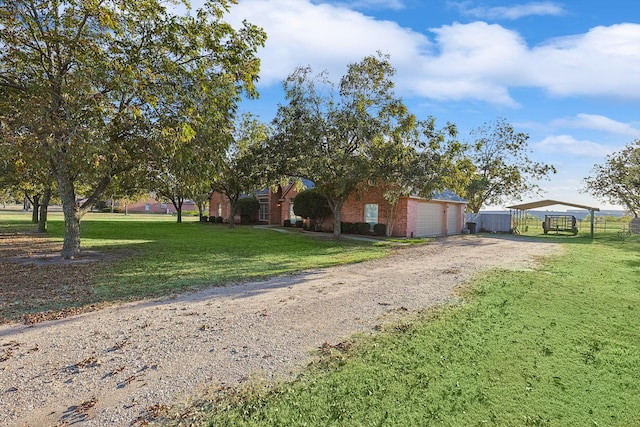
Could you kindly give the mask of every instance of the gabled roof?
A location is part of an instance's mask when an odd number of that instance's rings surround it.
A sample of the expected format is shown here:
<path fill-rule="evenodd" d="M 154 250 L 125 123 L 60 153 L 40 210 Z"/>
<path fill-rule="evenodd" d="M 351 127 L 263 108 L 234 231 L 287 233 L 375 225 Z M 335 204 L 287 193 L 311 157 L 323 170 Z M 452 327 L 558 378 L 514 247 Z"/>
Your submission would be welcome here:
<path fill-rule="evenodd" d="M 566 202 L 547 199 L 544 200 L 526 203 L 510 206 L 505 207 L 509 209 L 523 210 L 527 210 L 539 208 L 554 205 L 561 205 L 566 206 L 593 211 L 600 211 L 600 208 L 582 205 Z"/>

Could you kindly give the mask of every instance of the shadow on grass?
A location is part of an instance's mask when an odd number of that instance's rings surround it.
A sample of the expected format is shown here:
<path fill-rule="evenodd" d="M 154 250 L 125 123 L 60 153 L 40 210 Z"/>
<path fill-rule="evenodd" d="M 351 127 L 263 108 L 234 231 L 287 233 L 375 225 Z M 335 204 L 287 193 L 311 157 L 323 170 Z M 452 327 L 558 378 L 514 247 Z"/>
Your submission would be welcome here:
<path fill-rule="evenodd" d="M 224 225 L 193 222 L 180 224 L 165 222 L 159 223 L 132 221 L 85 221 L 82 225 L 83 251 L 78 259 L 69 261 L 59 259 L 63 226 L 61 221 L 50 221 L 50 232 L 46 235 L 30 233 L 28 224 L 11 234 L 0 232 L 0 267 L 4 284 L 0 289 L 0 322 L 21 320 L 33 323 L 93 310 L 110 303 L 162 297 L 166 298 L 179 293 L 211 287 L 262 280 L 295 272 L 382 257 L 390 251 L 367 242 L 343 241 L 337 242 L 330 239 L 311 239 L 302 234 L 276 233 L 251 227 L 239 227 L 233 230 Z"/>

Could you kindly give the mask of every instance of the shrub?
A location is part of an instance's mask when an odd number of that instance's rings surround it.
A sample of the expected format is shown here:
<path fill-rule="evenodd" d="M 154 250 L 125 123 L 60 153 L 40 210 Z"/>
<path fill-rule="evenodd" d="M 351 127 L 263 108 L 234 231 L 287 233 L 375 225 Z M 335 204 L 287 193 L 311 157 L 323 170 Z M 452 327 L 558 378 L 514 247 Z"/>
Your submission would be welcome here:
<path fill-rule="evenodd" d="M 297 195 L 294 200 L 294 213 L 299 216 L 307 218 L 318 219 L 326 218 L 331 215 L 331 210 L 329 207 L 326 197 L 313 188 L 302 192 Z"/>
<path fill-rule="evenodd" d="M 219 216 L 215 218 L 216 223 L 223 223 L 223 217 L 221 216 Z"/>
<path fill-rule="evenodd" d="M 260 208 L 260 203 L 256 198 L 252 197 L 247 197 L 238 200 L 236 206 L 236 213 L 242 216 L 250 216 L 258 213 Z"/>
<path fill-rule="evenodd" d="M 297 222 L 296 220 L 295 226 L 298 228 L 302 228 L 304 224 L 303 221 L 299 220 Z"/>
<path fill-rule="evenodd" d="M 354 232 L 354 224 L 350 222 L 341 222 L 341 233 L 346 234 L 350 234 Z"/>
<path fill-rule="evenodd" d="M 216 217 L 214 216 L 210 216 L 209 218 L 208 216 L 208 221 L 212 223 L 216 222 Z"/>
<path fill-rule="evenodd" d="M 283 225 L 285 227 L 291 227 L 291 221 L 289 219 L 285 219 L 287 220 L 284 220 Z"/>
<path fill-rule="evenodd" d="M 373 226 L 373 228 L 374 234 L 377 236 L 385 236 L 386 234 L 386 225 L 382 223 L 378 223 Z"/>
<path fill-rule="evenodd" d="M 242 199 L 238 200 L 236 207 L 236 213 L 240 215 L 242 223 L 253 223 L 258 221 L 258 216 L 260 208 L 260 204 L 258 200 L 254 197 L 247 197 Z"/>
<path fill-rule="evenodd" d="M 361 222 L 359 222 L 354 224 L 355 230 L 356 233 L 366 235 L 370 234 L 370 231 L 371 227 L 369 223 Z"/>
<path fill-rule="evenodd" d="M 206 222 L 208 221 L 208 217 L 207 215 L 203 215 L 201 216 L 200 217 L 200 222 Z"/>

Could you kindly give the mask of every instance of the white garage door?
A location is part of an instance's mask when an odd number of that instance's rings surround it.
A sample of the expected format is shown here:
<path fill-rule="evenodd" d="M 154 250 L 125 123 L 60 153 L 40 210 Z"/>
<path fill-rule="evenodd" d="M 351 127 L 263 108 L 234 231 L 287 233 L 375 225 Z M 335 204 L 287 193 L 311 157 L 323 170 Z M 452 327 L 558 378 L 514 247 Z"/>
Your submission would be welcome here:
<path fill-rule="evenodd" d="M 417 237 L 435 236 L 444 235 L 444 219 L 443 210 L 445 206 L 441 204 L 423 202 L 425 203 L 419 203 L 417 207 L 417 224 L 416 229 Z"/>
<path fill-rule="evenodd" d="M 460 209 L 458 205 L 450 204 L 447 209 L 447 235 L 453 235 L 460 234 L 461 230 L 460 221 Z"/>

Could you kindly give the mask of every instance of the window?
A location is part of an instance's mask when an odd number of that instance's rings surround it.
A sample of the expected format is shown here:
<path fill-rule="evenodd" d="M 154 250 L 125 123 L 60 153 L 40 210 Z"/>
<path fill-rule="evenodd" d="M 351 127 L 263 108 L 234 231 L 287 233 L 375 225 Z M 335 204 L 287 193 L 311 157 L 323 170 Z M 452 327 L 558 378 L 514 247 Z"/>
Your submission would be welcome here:
<path fill-rule="evenodd" d="M 268 222 L 269 220 L 269 213 L 268 200 L 266 199 L 259 199 L 260 204 L 259 215 L 259 221 L 262 222 Z"/>
<path fill-rule="evenodd" d="M 378 223 L 378 204 L 365 204 L 364 207 L 364 222 L 368 223 L 373 226 L 374 224 Z"/>
<path fill-rule="evenodd" d="M 217 205 L 217 215 L 215 216 L 219 217 L 222 217 L 222 205 L 223 204 L 219 203 Z"/>
<path fill-rule="evenodd" d="M 296 215 L 294 211 L 294 206 L 293 197 L 289 202 L 289 216 L 288 218 L 293 224 L 294 222 L 302 220 L 302 217 Z"/>

